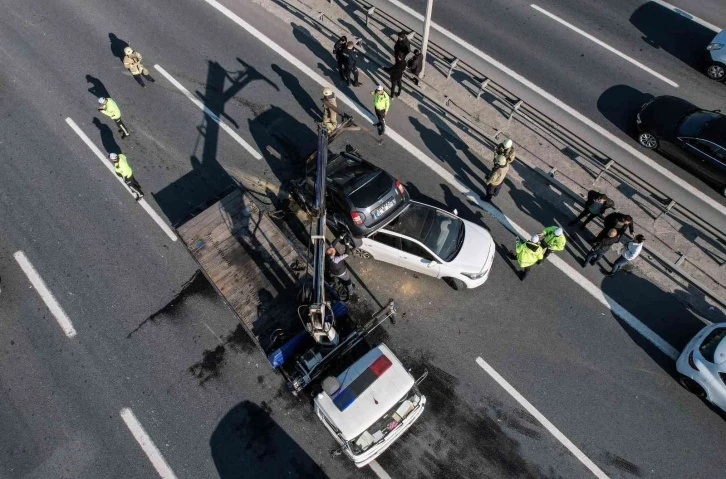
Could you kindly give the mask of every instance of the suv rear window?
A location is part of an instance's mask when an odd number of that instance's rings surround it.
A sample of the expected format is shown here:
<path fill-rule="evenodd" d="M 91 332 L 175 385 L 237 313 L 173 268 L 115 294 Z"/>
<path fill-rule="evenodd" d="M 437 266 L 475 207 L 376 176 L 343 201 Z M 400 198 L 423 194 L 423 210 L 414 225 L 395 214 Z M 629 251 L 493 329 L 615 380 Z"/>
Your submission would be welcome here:
<path fill-rule="evenodd" d="M 385 195 L 391 191 L 393 187 L 393 182 L 389 176 L 382 172 L 377 172 L 371 179 L 371 174 L 366 175 L 360 179 L 356 179 L 353 193 L 349 193 L 349 199 L 355 207 L 362 208 L 366 208 L 374 204 Z"/>
<path fill-rule="evenodd" d="M 718 346 L 725 337 L 726 339 L 726 328 L 717 328 L 712 331 L 704 340 L 699 348 L 699 350 L 704 359 L 712 363 L 714 362 L 714 358 L 715 352 Z"/>

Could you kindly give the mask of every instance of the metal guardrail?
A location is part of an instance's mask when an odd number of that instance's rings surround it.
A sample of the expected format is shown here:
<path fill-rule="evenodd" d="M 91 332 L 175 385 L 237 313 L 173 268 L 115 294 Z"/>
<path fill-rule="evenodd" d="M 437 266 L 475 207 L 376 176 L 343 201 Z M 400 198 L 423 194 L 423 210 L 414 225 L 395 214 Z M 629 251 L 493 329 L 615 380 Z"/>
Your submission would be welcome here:
<path fill-rule="evenodd" d="M 496 144 L 496 138 L 502 131 L 497 131 L 492 137 L 487 134 L 471 120 L 453 111 L 448 104 L 448 99 L 444 104 L 432 97 L 404 76 L 404 81 L 408 88 L 440 110 L 442 116 L 453 119 L 461 125 L 463 130 L 469 134 L 473 133 L 492 144 Z M 673 271 L 707 295 L 723 307 L 726 307 L 726 301 L 681 268 L 685 255 L 681 256 L 674 264 L 662 254 L 648 247 L 643 249 L 665 267 L 667 271 Z M 546 172 L 517 156 L 518 161 L 547 181 L 556 188 L 569 196 L 580 205 L 584 205 L 584 199 L 557 179 L 554 171 Z M 315 12 L 307 16 L 317 24 L 318 29 L 324 29 L 334 35 L 339 35 L 341 31 L 351 34 L 348 30 L 334 22 L 322 12 Z M 389 60 L 376 58 L 366 47 L 364 39 L 359 39 L 359 49 L 366 58 L 380 67 L 388 66 Z M 379 8 L 374 8 L 362 0 L 352 0 L 359 4 L 369 6 L 362 9 L 365 13 L 369 22 L 375 14 L 383 15 Z M 495 88 L 507 91 L 485 78 L 480 84 L 480 89 L 490 91 Z M 512 103 L 510 118 L 525 104 L 523 100 L 517 99 Z M 397 20 L 392 19 L 397 31 L 410 31 L 410 29 Z M 603 166 L 598 178 L 612 167 L 615 161 L 611 160 Z M 430 42 L 428 51 L 444 51 L 437 46 Z M 326 24 L 326 20 L 336 26 L 339 31 L 335 31 Z M 467 65 L 458 61 L 449 63 L 455 67 L 459 65 Z M 553 120 L 538 112 L 548 122 L 556 124 Z M 290 7 L 295 8 L 283 0 L 278 0 Z M 667 209 L 671 209 L 676 205 L 672 205 Z M 377 56 L 381 53 L 376 51 Z"/>

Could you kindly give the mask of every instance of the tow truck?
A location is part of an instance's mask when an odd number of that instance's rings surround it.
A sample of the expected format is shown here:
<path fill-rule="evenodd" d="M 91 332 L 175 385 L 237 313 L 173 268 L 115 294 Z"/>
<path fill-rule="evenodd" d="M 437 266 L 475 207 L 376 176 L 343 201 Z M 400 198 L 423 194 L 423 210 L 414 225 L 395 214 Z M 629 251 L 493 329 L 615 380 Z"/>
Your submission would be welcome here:
<path fill-rule="evenodd" d="M 357 318 L 325 279 L 326 219 L 326 170 L 329 146 L 333 139 L 351 126 L 353 120 L 348 119 L 330 134 L 325 128 L 319 127 L 317 149 L 307 160 L 316 162 L 315 206 L 311 219 L 310 252 L 299 252 L 295 242 L 287 238 L 266 212 L 262 211 L 242 186 L 236 187 L 210 202 L 207 207 L 175 226 L 176 233 L 213 286 L 236 315 L 245 329 L 273 367 L 282 374 L 291 393 L 297 395 L 307 390 L 313 398 L 313 411 L 339 445 L 332 455 L 344 454 L 359 467 L 363 467 L 382 453 L 418 419 L 425 408 L 426 398 L 417 389 L 426 372 L 416 381 L 386 344 L 370 345 L 366 340 L 377 327 L 395 315 L 395 303 L 391 299 L 378 312 L 367 318 Z"/>

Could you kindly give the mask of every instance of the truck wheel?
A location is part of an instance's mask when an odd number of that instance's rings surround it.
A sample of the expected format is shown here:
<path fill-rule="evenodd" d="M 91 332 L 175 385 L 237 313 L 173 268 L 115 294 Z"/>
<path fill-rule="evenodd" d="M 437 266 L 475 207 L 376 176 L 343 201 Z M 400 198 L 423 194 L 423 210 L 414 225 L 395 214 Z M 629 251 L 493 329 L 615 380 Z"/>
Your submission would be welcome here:
<path fill-rule="evenodd" d="M 459 291 L 465 290 L 467 289 L 466 285 L 462 280 L 455 278 L 444 278 L 444 281 L 452 287 L 452 289 Z"/>

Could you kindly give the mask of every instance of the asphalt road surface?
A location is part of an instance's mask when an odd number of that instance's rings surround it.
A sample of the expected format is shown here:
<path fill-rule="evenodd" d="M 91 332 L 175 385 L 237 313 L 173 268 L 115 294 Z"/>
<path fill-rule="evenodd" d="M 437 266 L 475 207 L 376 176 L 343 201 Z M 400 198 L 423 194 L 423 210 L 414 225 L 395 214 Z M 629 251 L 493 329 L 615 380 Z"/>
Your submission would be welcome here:
<path fill-rule="evenodd" d="M 101 152 L 125 152 L 153 210 L 172 224 L 229 186 L 237 174 L 250 175 L 278 185 L 297 173 L 301 157 L 314 148 L 320 85 L 202 0 L 61 1 L 45 4 L 3 0 L 0 27 L 2 138 L 0 145 L 0 274 L 3 288 L 0 297 L 0 477 L 41 478 L 158 477 L 165 464 L 178 478 L 295 477 L 376 477 L 371 469 L 356 470 L 344 459 L 328 456 L 335 442 L 312 415 L 310 398 L 293 399 L 255 348 L 179 242 L 171 240 L 115 178 L 65 120 L 70 117 Z M 351 261 L 359 285 L 381 300 L 395 297 L 401 320 L 378 333 L 415 374 L 427 367 L 430 373 L 421 390 L 429 397 L 428 409 L 415 426 L 378 460 L 390 477 L 588 477 L 587 458 L 611 477 L 707 477 L 723 471 L 726 434 L 722 417 L 676 384 L 672 359 L 612 314 L 613 305 L 602 304 L 561 268 L 547 261 L 521 283 L 503 256 L 514 240 L 509 232 L 389 136 L 381 143 L 363 131 L 349 137 L 360 152 L 402 179 L 414 198 L 451 209 L 488 227 L 500 248 L 489 282 L 474 291 L 455 292 L 442 282 L 374 261 Z M 703 323 L 684 304 L 699 293 L 685 288 L 680 301 L 634 274 L 604 279 L 597 268 L 580 270 L 584 239 L 573 235 L 563 260 L 678 350 Z M 417 148 L 478 193 L 487 167 L 452 134 L 439 131 L 426 116 L 394 102 L 388 125 Z M 228 1 L 224 4 L 318 74 L 334 79 L 332 57 L 306 33 L 304 22 L 289 26 L 254 4 Z M 496 204 L 507 216 L 528 230 L 570 219 L 555 215 L 527 189 L 527 178 L 522 188 L 507 182 Z M 141 90 L 117 58 L 126 41 L 143 53 L 148 67 L 157 64 L 226 123 L 238 138 L 219 128 L 157 68 L 151 70 L 156 82 Z M 15 258 L 22 251 L 74 326 L 75 335 L 68 337 Z M 484 360 L 581 451 L 573 454 L 476 361 Z M 117 100 L 132 136 L 121 141 L 110 121 L 96 113 L 96 97 L 107 93 Z M 159 452 L 141 448 L 127 422 L 129 409 Z M 372 82 L 366 78 L 364 87 L 343 92 L 367 106 Z M 255 160 L 242 143 L 262 154 Z"/>

